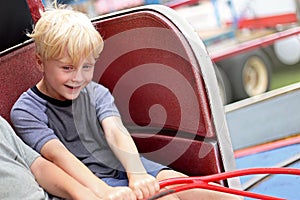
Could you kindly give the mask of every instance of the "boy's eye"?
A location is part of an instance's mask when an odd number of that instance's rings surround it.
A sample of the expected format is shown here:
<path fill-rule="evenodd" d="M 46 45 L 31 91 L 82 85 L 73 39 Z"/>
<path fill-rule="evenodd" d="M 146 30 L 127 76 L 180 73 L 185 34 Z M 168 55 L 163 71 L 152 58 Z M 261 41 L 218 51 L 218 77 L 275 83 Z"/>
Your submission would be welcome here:
<path fill-rule="evenodd" d="M 87 65 L 83 66 L 84 71 L 85 70 L 88 70 L 93 68 L 93 66 Z"/>
<path fill-rule="evenodd" d="M 73 67 L 71 66 L 63 66 L 62 69 L 67 70 L 73 70 Z"/>

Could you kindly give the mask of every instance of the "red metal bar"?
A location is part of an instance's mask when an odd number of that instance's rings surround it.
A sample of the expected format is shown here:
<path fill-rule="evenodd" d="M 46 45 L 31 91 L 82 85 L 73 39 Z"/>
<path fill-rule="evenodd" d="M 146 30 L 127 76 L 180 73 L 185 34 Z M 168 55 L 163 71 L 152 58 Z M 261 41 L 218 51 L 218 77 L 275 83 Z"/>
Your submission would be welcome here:
<path fill-rule="evenodd" d="M 283 174 L 296 175 L 300 176 L 300 169 L 294 168 L 248 168 L 250 169 L 246 169 L 236 170 L 231 172 L 227 172 L 211 175 L 210 175 L 203 177 L 198 177 L 198 179 L 208 182 L 211 182 L 223 180 L 230 178 L 241 176 L 251 175 L 260 174 Z"/>
<path fill-rule="evenodd" d="M 245 156 L 267 151 L 274 149 L 291 145 L 300 143 L 300 135 L 298 136 L 289 138 L 282 140 L 277 141 L 270 143 L 260 145 L 244 149 L 238 150 L 234 152 L 235 158 L 239 158 Z"/>
<path fill-rule="evenodd" d="M 171 7 L 169 8 L 175 9 L 182 6 L 194 4 L 199 2 L 201 0 L 180 0 L 182 1 L 178 0 L 180 1 L 172 1 L 171 3 L 167 3 L 166 6 Z"/>
<path fill-rule="evenodd" d="M 221 52 L 217 53 L 212 53 L 210 54 L 211 58 L 214 62 L 217 62 L 222 60 L 247 51 L 260 47 L 264 47 L 268 46 L 272 44 L 276 41 L 280 39 L 287 38 L 287 37 L 300 34 L 300 27 L 296 27 L 294 28 L 288 29 L 288 30 L 276 33 L 257 39 L 242 43 L 236 46 L 226 49 Z"/>
<path fill-rule="evenodd" d="M 236 189 L 228 188 L 220 186 L 209 184 L 205 182 L 201 182 L 197 181 L 197 182 L 184 185 L 180 186 L 178 186 L 169 190 L 164 191 L 163 195 L 158 195 L 151 198 L 149 199 L 152 200 L 174 193 L 196 188 L 201 189 L 203 189 L 215 191 L 232 194 L 240 196 L 248 197 L 257 199 L 270 200 L 284 200 L 284 198 L 273 197 L 271 196 L 260 194 L 255 193 L 251 192 L 238 190 Z"/>
<path fill-rule="evenodd" d="M 160 181 L 160 187 L 163 188 L 167 186 L 177 185 L 180 184 L 180 186 L 176 186 L 166 190 L 161 193 L 159 193 L 151 198 L 150 199 L 152 200 L 177 192 L 185 190 L 199 188 L 217 191 L 248 197 L 259 199 L 270 200 L 278 200 L 283 198 L 280 198 L 264 195 L 246 191 L 242 191 L 230 188 L 228 188 L 216 185 L 209 184 L 210 182 L 214 182 L 236 177 L 248 175 L 263 174 L 279 174 L 300 175 L 300 169 L 292 168 L 252 168 L 248 169 L 243 169 L 230 172 L 226 172 L 218 174 L 211 175 L 199 177 L 175 178 Z"/>
<path fill-rule="evenodd" d="M 279 24 L 286 24 L 299 22 L 298 21 L 296 13 L 286 13 L 288 14 L 283 14 L 271 16 L 254 18 L 250 19 L 239 19 L 238 24 L 238 28 L 252 28 L 254 29 L 259 28 L 263 28 L 274 27 Z"/>

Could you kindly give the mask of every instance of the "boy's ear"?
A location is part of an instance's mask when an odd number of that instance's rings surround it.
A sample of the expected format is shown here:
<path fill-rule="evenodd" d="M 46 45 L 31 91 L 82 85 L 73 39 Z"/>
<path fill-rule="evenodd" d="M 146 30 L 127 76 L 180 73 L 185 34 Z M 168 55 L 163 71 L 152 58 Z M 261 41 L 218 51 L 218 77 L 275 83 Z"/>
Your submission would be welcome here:
<path fill-rule="evenodd" d="M 43 72 L 44 71 L 44 67 L 42 59 L 40 55 L 39 54 L 35 54 L 36 59 L 38 66 L 37 66 L 39 71 Z"/>

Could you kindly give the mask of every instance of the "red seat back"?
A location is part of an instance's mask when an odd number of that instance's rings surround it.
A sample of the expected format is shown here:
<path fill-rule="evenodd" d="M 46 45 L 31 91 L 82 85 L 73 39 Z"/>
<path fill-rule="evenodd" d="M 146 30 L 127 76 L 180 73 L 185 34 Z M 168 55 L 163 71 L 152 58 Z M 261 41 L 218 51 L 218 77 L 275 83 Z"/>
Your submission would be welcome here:
<path fill-rule="evenodd" d="M 176 27 L 165 18 L 157 13 L 146 10 L 128 14 L 121 17 L 117 17 L 105 19 L 99 23 L 98 27 L 105 40 L 105 46 L 104 50 L 101 54 L 96 67 L 95 80 L 108 87 L 113 93 L 116 99 L 118 105 L 123 115 L 123 120 L 127 125 L 157 127 L 193 133 L 205 137 L 214 137 L 215 133 L 213 132 L 208 105 L 207 96 L 201 93 L 206 90 L 203 81 L 200 75 L 199 67 L 189 45 L 179 32 L 175 32 Z"/>
<path fill-rule="evenodd" d="M 10 122 L 10 111 L 14 103 L 20 95 L 30 87 L 31 87 L 40 80 L 41 74 L 36 67 L 37 65 L 35 58 L 34 45 L 33 43 L 24 46 L 4 55 L 1 55 L 0 60 L 0 115 Z"/>
<path fill-rule="evenodd" d="M 212 109 L 210 97 L 207 92 L 212 89 L 215 97 L 220 99 L 216 85 L 208 87 L 202 75 L 208 67 L 212 76 L 208 79 L 216 80 L 211 61 L 204 49 L 204 55 L 196 55 L 195 46 L 201 49 L 205 48 L 201 43 L 197 43 L 199 39 L 195 41 L 184 33 L 175 19 L 170 19 L 175 12 L 159 7 L 146 7 L 138 8 L 97 19 L 94 22 L 101 34 L 105 40 L 104 50 L 99 57 L 96 67 L 94 80 L 99 82 L 109 88 L 115 98 L 117 106 L 121 112 L 123 121 L 132 134 L 140 152 L 145 156 L 159 162 L 170 166 L 189 175 L 205 175 L 228 170 L 222 159 L 224 143 L 220 145 L 219 131 L 225 136 L 228 149 L 225 157 L 230 157 L 229 161 L 234 165 L 230 143 L 225 122 L 222 129 L 217 131 L 215 126 L 216 120 L 212 117 L 217 113 Z M 219 115 L 223 117 L 224 113 L 220 111 Z M 206 67 L 203 63 L 207 63 Z"/>

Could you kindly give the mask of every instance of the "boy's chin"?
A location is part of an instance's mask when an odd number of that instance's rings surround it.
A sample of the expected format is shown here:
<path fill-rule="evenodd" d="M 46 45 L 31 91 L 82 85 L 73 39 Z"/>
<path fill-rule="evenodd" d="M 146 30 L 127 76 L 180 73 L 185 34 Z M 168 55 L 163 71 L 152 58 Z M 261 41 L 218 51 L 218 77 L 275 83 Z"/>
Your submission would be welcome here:
<path fill-rule="evenodd" d="M 74 100 L 78 98 L 79 94 L 75 94 L 77 95 L 71 95 L 65 96 L 65 99 L 70 101 Z"/>

